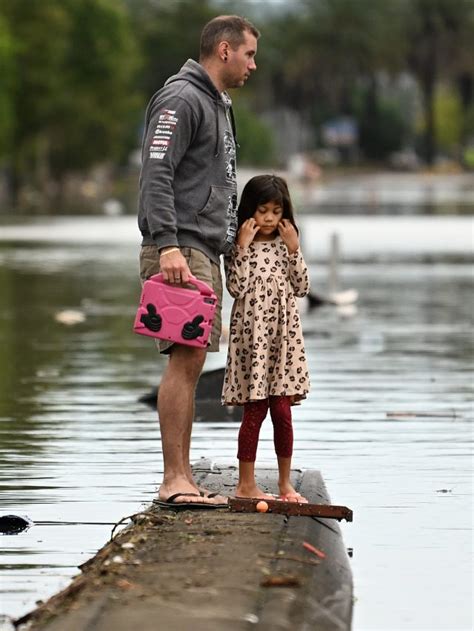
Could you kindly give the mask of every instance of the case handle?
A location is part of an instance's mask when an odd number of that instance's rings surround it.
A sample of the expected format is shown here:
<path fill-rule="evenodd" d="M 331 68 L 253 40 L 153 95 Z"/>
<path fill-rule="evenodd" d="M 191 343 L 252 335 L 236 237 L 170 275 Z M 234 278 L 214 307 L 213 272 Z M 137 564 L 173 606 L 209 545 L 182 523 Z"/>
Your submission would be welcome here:
<path fill-rule="evenodd" d="M 189 278 L 188 283 L 196 286 L 202 294 L 210 296 L 214 293 L 213 289 L 206 283 L 192 275 L 190 275 Z M 147 280 L 149 280 L 170 286 L 174 285 L 164 280 L 163 273 L 161 272 L 152 276 Z"/>

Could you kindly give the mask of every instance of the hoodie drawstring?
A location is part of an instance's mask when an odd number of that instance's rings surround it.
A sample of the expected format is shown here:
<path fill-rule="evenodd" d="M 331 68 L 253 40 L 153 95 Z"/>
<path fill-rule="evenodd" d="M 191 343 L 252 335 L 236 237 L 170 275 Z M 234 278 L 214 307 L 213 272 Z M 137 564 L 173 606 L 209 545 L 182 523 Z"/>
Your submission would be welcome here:
<path fill-rule="evenodd" d="M 215 103 L 216 111 L 216 141 L 214 157 L 217 158 L 219 155 L 219 142 L 220 138 L 219 133 L 220 135 L 219 118 L 219 106 L 220 96 L 216 96 L 214 103 Z"/>
<path fill-rule="evenodd" d="M 237 138 L 235 118 L 232 106 L 224 103 L 220 97 L 216 97 L 215 101 L 216 111 L 216 143 L 214 157 L 219 157 L 219 142 L 220 138 L 219 136 L 220 132 L 219 119 L 219 105 L 221 102 L 224 106 L 227 119 L 230 123 L 233 137 L 236 147 L 240 147 Z"/>
<path fill-rule="evenodd" d="M 240 148 L 237 138 L 236 126 L 234 114 L 232 106 L 230 106 L 229 111 L 230 111 L 230 115 L 232 131 L 234 139 L 235 145 Z"/>

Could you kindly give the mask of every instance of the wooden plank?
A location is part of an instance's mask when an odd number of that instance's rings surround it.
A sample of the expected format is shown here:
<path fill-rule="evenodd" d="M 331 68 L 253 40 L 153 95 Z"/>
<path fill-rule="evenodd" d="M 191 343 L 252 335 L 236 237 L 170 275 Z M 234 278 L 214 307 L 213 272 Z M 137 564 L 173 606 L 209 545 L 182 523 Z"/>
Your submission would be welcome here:
<path fill-rule="evenodd" d="M 344 506 L 304 503 L 276 500 L 266 500 L 263 502 L 266 507 L 262 512 L 276 513 L 291 516 L 305 516 L 327 518 L 341 520 L 352 521 L 353 515 L 352 510 Z M 262 504 L 262 500 L 258 499 L 230 498 L 229 503 L 230 510 L 236 512 L 258 512 L 257 505 Z"/>

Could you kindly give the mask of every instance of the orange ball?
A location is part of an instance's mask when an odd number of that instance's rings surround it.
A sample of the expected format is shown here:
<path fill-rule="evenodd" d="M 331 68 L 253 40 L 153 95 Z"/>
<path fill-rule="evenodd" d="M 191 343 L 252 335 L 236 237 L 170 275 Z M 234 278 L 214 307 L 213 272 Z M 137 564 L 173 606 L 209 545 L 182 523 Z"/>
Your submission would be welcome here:
<path fill-rule="evenodd" d="M 256 505 L 256 509 L 258 513 L 259 512 L 263 513 L 268 511 L 269 507 L 267 503 L 268 502 L 261 500 L 263 501 L 259 501 Z"/>

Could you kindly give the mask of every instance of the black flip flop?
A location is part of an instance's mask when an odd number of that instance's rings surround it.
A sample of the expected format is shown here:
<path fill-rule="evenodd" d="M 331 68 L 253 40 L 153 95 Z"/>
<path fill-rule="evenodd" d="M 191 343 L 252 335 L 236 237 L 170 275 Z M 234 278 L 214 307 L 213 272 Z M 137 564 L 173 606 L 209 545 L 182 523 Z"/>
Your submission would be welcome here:
<path fill-rule="evenodd" d="M 203 491 L 200 491 L 199 495 L 202 497 L 209 498 L 214 498 L 220 495 L 222 495 L 218 492 L 211 492 L 207 493 Z"/>
<path fill-rule="evenodd" d="M 178 511 L 181 510 L 205 510 L 223 508 L 228 508 L 228 504 L 216 504 L 201 502 L 176 502 L 175 500 L 179 497 L 201 497 L 200 494 L 194 493 L 183 493 L 179 492 L 172 495 L 166 500 L 154 499 L 152 502 L 162 508 Z"/>

